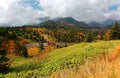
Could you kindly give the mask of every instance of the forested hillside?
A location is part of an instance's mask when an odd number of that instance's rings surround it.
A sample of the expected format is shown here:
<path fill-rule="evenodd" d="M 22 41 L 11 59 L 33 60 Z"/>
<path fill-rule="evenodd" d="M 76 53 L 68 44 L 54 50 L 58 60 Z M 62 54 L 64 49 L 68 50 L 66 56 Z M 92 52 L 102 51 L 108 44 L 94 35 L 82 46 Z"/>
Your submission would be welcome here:
<path fill-rule="evenodd" d="M 1 27 L 0 30 L 0 47 L 1 57 L 0 59 L 4 62 L 1 62 L 1 67 L 2 69 L 2 65 L 6 71 L 2 70 L 0 70 L 4 73 L 8 73 L 6 74 L 0 74 L 1 77 L 18 77 L 18 75 L 21 77 L 47 77 L 51 75 L 54 72 L 64 69 L 68 69 L 85 64 L 87 60 L 91 60 L 96 58 L 105 52 L 109 52 L 109 49 L 113 48 L 113 47 L 118 45 L 119 43 L 120 35 L 120 28 L 118 23 L 116 22 L 110 30 L 97 29 L 93 29 L 79 28 L 74 25 L 69 24 L 61 22 L 49 21 L 37 25 L 28 25 L 20 27 Z M 115 41 L 109 41 L 111 40 L 117 40 Z M 16 62 L 20 60 L 20 63 Z M 26 46 L 26 44 L 28 45 L 30 46 Z M 23 73 L 28 72 L 25 74 Z M 17 58 L 16 60 L 14 59 Z"/>

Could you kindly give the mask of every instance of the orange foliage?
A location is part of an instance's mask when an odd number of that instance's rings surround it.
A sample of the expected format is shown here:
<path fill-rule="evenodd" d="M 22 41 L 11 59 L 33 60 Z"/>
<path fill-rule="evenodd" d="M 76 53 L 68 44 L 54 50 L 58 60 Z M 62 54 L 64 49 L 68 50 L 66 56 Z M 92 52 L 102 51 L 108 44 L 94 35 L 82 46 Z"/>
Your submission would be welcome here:
<path fill-rule="evenodd" d="M 48 53 L 52 50 L 56 49 L 56 46 L 48 46 L 43 48 L 46 48 L 44 50 L 40 50 L 39 47 L 34 47 L 28 48 L 28 52 L 29 56 L 38 56 L 39 57 L 39 61 L 40 60 L 44 59 L 48 57 Z"/>
<path fill-rule="evenodd" d="M 105 33 L 105 38 L 109 37 L 110 33 L 110 31 L 108 29 Z"/>
<path fill-rule="evenodd" d="M 32 47 L 27 49 L 28 51 L 28 55 L 31 56 L 38 56 L 40 52 L 39 47 Z"/>
<path fill-rule="evenodd" d="M 56 46 L 48 46 L 43 48 L 46 48 L 44 50 L 40 50 L 40 48 L 38 47 L 31 47 L 27 49 L 28 51 L 29 56 L 39 56 L 40 55 L 41 57 L 41 53 L 44 54 L 42 53 L 47 53 L 52 50 L 56 49 Z"/>
<path fill-rule="evenodd" d="M 49 46 L 45 47 L 45 49 L 46 51 L 50 51 L 56 49 L 56 46 Z"/>
<path fill-rule="evenodd" d="M 23 39 L 19 40 L 19 43 L 24 44 L 29 44 L 30 42 L 31 41 L 26 39 Z"/>
<path fill-rule="evenodd" d="M 6 40 L 2 42 L 2 47 L 3 45 L 5 49 L 6 48 L 8 54 L 13 54 L 14 52 L 15 46 L 15 42 L 12 40 Z"/>

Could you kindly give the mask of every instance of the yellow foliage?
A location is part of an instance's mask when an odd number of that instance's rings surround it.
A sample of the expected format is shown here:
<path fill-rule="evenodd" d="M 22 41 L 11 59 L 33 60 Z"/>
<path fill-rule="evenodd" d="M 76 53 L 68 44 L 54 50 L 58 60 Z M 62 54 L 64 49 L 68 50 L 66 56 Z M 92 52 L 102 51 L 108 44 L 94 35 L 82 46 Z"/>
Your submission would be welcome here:
<path fill-rule="evenodd" d="M 39 47 L 30 47 L 32 48 L 28 48 L 28 55 L 31 56 L 35 56 L 39 55 L 40 52 Z"/>
<path fill-rule="evenodd" d="M 28 55 L 31 56 L 36 56 L 40 55 L 40 57 L 43 52 L 46 53 L 47 53 L 52 50 L 56 49 L 56 46 L 48 46 L 43 48 L 46 48 L 44 50 L 40 50 L 40 48 L 38 47 L 31 47 L 27 49 L 28 51 Z"/>

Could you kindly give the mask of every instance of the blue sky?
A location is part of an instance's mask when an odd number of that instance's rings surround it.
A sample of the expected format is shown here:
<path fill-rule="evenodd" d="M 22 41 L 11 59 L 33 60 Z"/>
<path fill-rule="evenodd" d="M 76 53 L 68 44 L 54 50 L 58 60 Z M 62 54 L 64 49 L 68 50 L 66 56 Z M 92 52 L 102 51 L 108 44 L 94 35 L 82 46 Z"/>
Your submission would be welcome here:
<path fill-rule="evenodd" d="M 38 0 L 23 0 L 20 2 L 20 6 L 21 5 L 25 7 L 30 6 L 34 9 L 36 10 L 36 9 L 40 10 L 44 10 L 43 9 L 40 5 Z"/>
<path fill-rule="evenodd" d="M 21 5 L 25 7 L 27 6 L 31 6 L 33 9 L 44 10 L 39 3 L 39 1 L 37 0 L 22 0 L 20 4 Z M 118 9 L 120 5 L 118 4 L 114 4 L 108 7 L 109 12 L 110 11 L 114 11 Z M 62 7 L 62 4 L 61 5 Z"/>
<path fill-rule="evenodd" d="M 0 0 L 0 13 L 1 17 L 0 20 L 0 25 L 17 25 L 34 24 L 42 22 L 40 20 L 36 20 L 36 18 L 41 18 L 48 17 L 52 18 L 61 17 L 72 17 L 79 21 L 90 22 L 94 21 L 98 22 L 102 22 L 108 19 L 113 19 L 120 20 L 120 0 Z"/>
<path fill-rule="evenodd" d="M 108 9 L 110 10 L 108 11 L 116 11 L 119 7 L 120 5 L 116 4 L 111 5 Z"/>

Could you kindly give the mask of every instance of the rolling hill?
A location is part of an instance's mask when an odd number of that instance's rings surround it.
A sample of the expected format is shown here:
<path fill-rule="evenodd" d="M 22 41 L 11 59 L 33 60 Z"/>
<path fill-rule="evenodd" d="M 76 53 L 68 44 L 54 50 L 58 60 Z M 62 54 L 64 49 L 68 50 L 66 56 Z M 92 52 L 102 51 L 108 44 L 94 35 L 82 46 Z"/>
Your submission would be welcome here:
<path fill-rule="evenodd" d="M 54 50 L 48 53 L 47 57 L 45 59 L 41 60 L 40 59 L 39 61 L 40 57 L 28 58 L 27 59 L 22 57 L 10 56 L 8 57 L 10 57 L 12 62 L 11 65 L 11 72 L 6 74 L 0 74 L 0 77 L 3 78 L 9 78 L 7 77 L 11 78 L 24 77 L 26 78 L 27 76 L 28 78 L 30 77 L 37 78 L 35 77 L 42 78 L 49 78 L 48 76 L 52 74 L 53 72 L 60 71 L 64 69 L 70 69 L 77 66 L 83 65 L 87 62 L 86 61 L 92 60 L 97 57 L 100 56 L 103 51 L 106 52 L 111 52 L 112 48 L 113 48 L 118 45 L 120 44 L 120 41 L 118 40 L 114 41 L 101 41 L 90 43 L 82 43 L 73 45 L 65 48 Z"/>

